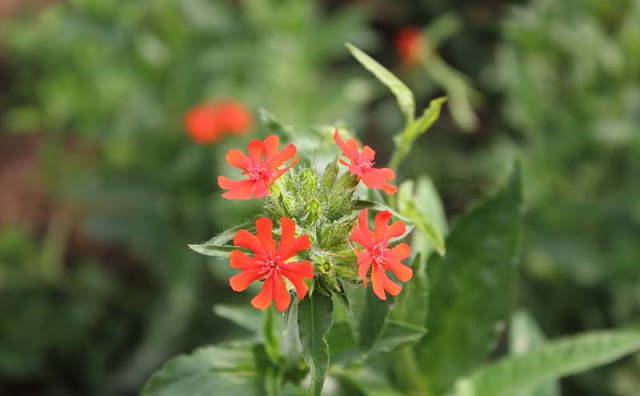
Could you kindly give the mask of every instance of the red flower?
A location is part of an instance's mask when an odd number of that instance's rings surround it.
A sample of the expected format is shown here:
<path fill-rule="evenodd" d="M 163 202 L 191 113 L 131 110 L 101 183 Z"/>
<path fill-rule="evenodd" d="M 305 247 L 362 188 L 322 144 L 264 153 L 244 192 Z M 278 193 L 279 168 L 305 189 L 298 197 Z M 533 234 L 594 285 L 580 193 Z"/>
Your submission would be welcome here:
<path fill-rule="evenodd" d="M 342 164 L 347 165 L 349 170 L 361 180 L 366 185 L 372 188 L 381 189 L 388 194 L 392 194 L 397 191 L 397 187 L 387 182 L 387 180 L 391 180 L 395 178 L 395 173 L 389 168 L 373 168 L 374 163 L 375 152 L 372 148 L 366 145 L 362 148 L 362 154 L 358 150 L 358 142 L 354 139 L 348 139 L 345 143 L 340 136 L 336 128 L 334 135 L 334 140 L 342 150 L 344 155 L 352 162 L 348 165 L 343 159 L 339 160 Z"/>
<path fill-rule="evenodd" d="M 378 213 L 375 218 L 375 225 L 373 233 L 369 228 L 367 208 L 360 213 L 358 221 L 350 236 L 350 241 L 354 241 L 366 249 L 361 251 L 356 251 L 359 275 L 363 281 L 365 288 L 367 284 L 367 274 L 371 266 L 371 280 L 375 294 L 382 300 L 386 299 L 385 290 L 392 295 L 396 295 L 401 291 L 401 287 L 388 278 L 385 271 L 389 270 L 393 272 L 399 281 L 406 282 L 412 278 L 412 269 L 400 262 L 410 256 L 411 251 L 409 246 L 405 243 L 401 243 L 392 248 L 388 247 L 390 239 L 401 236 L 405 233 L 405 225 L 400 221 L 387 225 L 392 215 L 388 210 Z"/>
<path fill-rule="evenodd" d="M 266 309 L 274 299 L 277 311 L 283 311 L 289 306 L 291 299 L 283 277 L 287 278 L 296 289 L 299 298 L 301 301 L 309 290 L 303 279 L 312 279 L 314 274 L 313 267 L 310 261 L 287 261 L 299 252 L 310 248 L 310 242 L 307 235 L 295 237 L 295 223 L 289 218 L 280 218 L 281 237 L 278 249 L 272 234 L 273 222 L 265 217 L 261 217 L 256 222 L 257 236 L 245 230 L 238 231 L 234 237 L 234 245 L 254 251 L 252 258 L 239 250 L 232 251 L 230 259 L 230 266 L 243 271 L 229 279 L 231 287 L 234 291 L 243 291 L 254 281 L 264 280 L 262 289 L 252 300 L 252 305 L 259 309 Z"/>
<path fill-rule="evenodd" d="M 253 120 L 250 112 L 240 103 L 233 101 L 223 101 L 217 103 L 217 113 L 219 120 L 221 129 L 226 132 L 230 132 L 236 134 L 241 134 L 251 129 L 252 128 Z"/>
<path fill-rule="evenodd" d="M 413 27 L 407 27 L 400 30 L 397 35 L 395 40 L 397 49 L 401 58 L 405 63 L 413 65 L 418 64 L 423 56 L 424 50 L 421 31 L 417 28 Z"/>
<path fill-rule="evenodd" d="M 220 127 L 220 119 L 218 118 L 215 106 L 210 104 L 202 104 L 194 107 L 187 112 L 185 116 L 185 128 L 190 137 L 198 144 L 203 144 L 214 143 L 220 140 L 224 133 L 224 132 Z"/>
<path fill-rule="evenodd" d="M 269 195 L 269 188 L 277 179 L 297 162 L 298 158 L 294 158 L 288 167 L 278 168 L 293 157 L 297 151 L 293 144 L 287 145 L 283 150 L 278 152 L 279 140 L 278 136 L 272 134 L 263 141 L 257 140 L 251 141 L 248 146 L 249 157 L 237 149 L 233 149 L 228 152 L 226 158 L 229 164 L 243 170 L 242 174 L 247 176 L 245 180 L 235 181 L 219 175 L 218 182 L 221 188 L 230 190 L 221 196 L 228 199 L 241 199 L 260 198 Z"/>
<path fill-rule="evenodd" d="M 239 134 L 246 132 L 252 128 L 253 120 L 251 114 L 243 105 L 238 102 L 229 100 L 197 105 L 187 112 L 185 116 L 185 128 L 190 137 L 197 143 L 202 144 L 214 143 L 218 141 L 228 132 Z"/>

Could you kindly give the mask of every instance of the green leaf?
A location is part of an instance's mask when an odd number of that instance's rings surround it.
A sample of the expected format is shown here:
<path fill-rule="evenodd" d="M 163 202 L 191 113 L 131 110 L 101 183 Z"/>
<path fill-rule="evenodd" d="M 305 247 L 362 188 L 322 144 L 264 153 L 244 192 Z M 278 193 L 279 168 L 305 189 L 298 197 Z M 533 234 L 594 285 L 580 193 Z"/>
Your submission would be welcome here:
<path fill-rule="evenodd" d="M 232 322 L 237 325 L 250 331 L 256 334 L 260 333 L 262 329 L 263 318 L 263 314 L 261 311 L 245 306 L 237 306 L 222 304 L 217 304 L 212 308 L 215 314 Z"/>
<path fill-rule="evenodd" d="M 550 380 L 577 373 L 611 362 L 627 354 L 640 350 L 640 330 L 613 330 L 611 331 L 597 331 L 557 340 L 523 354 L 502 359 L 477 371 L 470 376 L 457 382 L 453 396 L 495 396 L 508 395 L 514 392 L 532 387 Z"/>
<path fill-rule="evenodd" d="M 441 393 L 451 386 L 455 379 L 467 374 L 485 362 L 509 314 L 513 292 L 512 284 L 520 254 L 522 214 L 522 202 L 519 170 L 517 166 L 506 185 L 493 197 L 460 219 L 447 240 L 448 251 L 445 257 L 435 256 L 429 261 L 430 299 L 429 315 L 426 326 L 430 333 L 417 348 L 423 372 L 429 373 L 429 381 L 435 393 Z"/>
<path fill-rule="evenodd" d="M 326 335 L 332 323 L 333 302 L 331 298 L 320 293 L 314 293 L 313 295 L 309 295 L 298 304 L 298 321 L 299 335 L 303 350 L 303 357 L 310 369 L 311 373 L 311 382 L 308 391 L 309 395 L 317 396 L 321 394 L 329 364 L 329 354 L 328 345 L 326 341 Z"/>
<path fill-rule="evenodd" d="M 260 367 L 261 357 L 265 353 L 260 345 L 252 344 L 236 344 L 204 347 L 196 350 L 193 354 L 175 357 L 166 363 L 160 370 L 153 374 L 145 386 L 141 394 L 143 396 L 173 396 L 178 395 L 201 396 L 208 396 L 212 394 L 219 394 L 254 395 L 259 396 L 264 394 L 264 385 Z"/>
<path fill-rule="evenodd" d="M 442 244 L 442 252 L 444 252 L 444 237 L 448 230 L 448 226 L 443 206 L 438 193 L 430 178 L 422 176 L 416 182 L 409 180 L 405 181 L 399 186 L 398 195 L 398 209 L 401 214 L 413 218 L 419 218 L 426 219 L 437 231 L 437 235 L 430 236 L 423 232 L 414 234 L 411 243 L 412 251 L 421 253 L 423 262 L 429 257 L 439 240 Z"/>
<path fill-rule="evenodd" d="M 439 117 L 442 106 L 446 101 L 447 97 L 441 97 L 431 100 L 429 107 L 425 109 L 421 117 L 408 123 L 404 131 L 400 134 L 394 137 L 396 148 L 390 160 L 389 167 L 396 170 L 400 164 L 409 153 L 416 139 L 422 134 L 428 130 Z"/>
<path fill-rule="evenodd" d="M 428 311 L 428 307 L 429 285 L 427 277 L 425 261 L 419 252 L 415 257 L 412 265 L 413 273 L 413 277 L 403 285 L 403 290 L 395 299 L 393 307 L 389 315 L 389 320 L 409 325 L 417 328 L 421 328 L 424 334 L 424 327 L 427 319 Z"/>
<path fill-rule="evenodd" d="M 229 257 L 232 250 L 239 249 L 239 248 L 231 246 L 225 246 L 226 243 L 232 240 L 237 231 L 244 229 L 251 231 L 255 231 L 255 221 L 249 221 L 229 229 L 217 235 L 205 243 L 199 244 L 189 244 L 189 249 L 190 248 L 198 253 L 209 256 L 220 257 Z"/>
<path fill-rule="evenodd" d="M 347 289 L 347 293 L 354 313 L 354 320 L 350 321 L 356 323 L 354 328 L 358 341 L 358 345 L 361 351 L 366 352 L 371 348 L 381 335 L 390 307 L 390 301 L 380 300 L 373 292 L 372 287 L 364 288 L 361 284 Z"/>
<path fill-rule="evenodd" d="M 346 46 L 354 57 L 368 70 L 375 75 L 377 79 L 387 86 L 393 93 L 396 97 L 398 103 L 401 110 L 405 115 L 408 125 L 414 120 L 415 112 L 415 102 L 413 94 L 406 85 L 395 76 L 388 70 L 368 55 L 353 45 L 347 43 Z"/>
<path fill-rule="evenodd" d="M 370 354 L 393 351 L 395 349 L 408 344 L 418 341 L 426 334 L 426 330 L 422 327 L 414 327 L 406 324 L 389 320 L 385 322 L 384 327 L 380 336 L 373 345 L 369 353 Z"/>
<path fill-rule="evenodd" d="M 509 343 L 509 350 L 512 355 L 520 355 L 525 353 L 534 348 L 542 346 L 545 342 L 545 337 L 532 316 L 527 311 L 517 311 L 512 317 L 511 321 Z M 553 380 L 539 385 L 536 388 L 518 393 L 519 396 L 560 396 L 559 384 Z"/>
<path fill-rule="evenodd" d="M 223 246 L 206 243 L 198 245 L 196 244 L 192 244 L 188 245 L 191 249 L 198 253 L 208 256 L 226 258 L 230 257 L 232 251 L 239 249 L 232 246 Z"/>
<path fill-rule="evenodd" d="M 332 326 L 328 333 L 327 338 L 328 345 L 329 345 L 331 360 L 340 359 L 344 356 L 349 357 L 360 354 L 357 348 L 357 343 L 350 325 L 347 321 L 337 321 Z"/>
<path fill-rule="evenodd" d="M 425 214 L 419 211 L 414 201 L 409 201 L 405 203 L 405 212 L 402 214 L 413 220 L 415 226 L 420 232 L 424 236 L 430 241 L 436 251 L 442 256 L 446 254 L 444 237 L 437 225 Z"/>
<path fill-rule="evenodd" d="M 361 368 L 353 367 L 348 370 L 337 370 L 331 373 L 341 382 L 341 388 L 345 390 L 344 394 L 352 395 L 377 396 L 401 396 L 407 394 L 396 389 L 393 385 L 388 382 L 388 377 L 384 375 L 380 375 L 378 372 L 366 367 Z"/>

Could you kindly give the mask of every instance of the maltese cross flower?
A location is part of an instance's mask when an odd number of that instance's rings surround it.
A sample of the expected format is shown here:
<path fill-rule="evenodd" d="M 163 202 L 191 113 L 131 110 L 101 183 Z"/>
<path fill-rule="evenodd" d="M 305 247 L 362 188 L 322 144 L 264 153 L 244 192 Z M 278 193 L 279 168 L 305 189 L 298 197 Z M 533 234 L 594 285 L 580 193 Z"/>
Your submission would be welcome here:
<path fill-rule="evenodd" d="M 424 46 L 421 32 L 418 28 L 412 27 L 405 27 L 399 31 L 396 37 L 396 47 L 402 60 L 407 64 L 412 65 L 420 64 L 419 63 L 424 55 Z"/>
<path fill-rule="evenodd" d="M 402 288 L 387 277 L 386 273 L 387 269 L 394 273 L 398 280 L 405 282 L 412 278 L 412 269 L 400 262 L 411 254 L 410 247 L 405 243 L 401 243 L 389 249 L 389 240 L 405 234 L 405 225 L 400 221 L 388 224 L 392 214 L 388 210 L 376 214 L 374 231 L 369 230 L 368 212 L 365 208 L 359 215 L 358 225 L 355 225 L 349 240 L 354 241 L 366 249 L 361 251 L 356 251 L 359 275 L 363 281 L 365 288 L 367 284 L 367 274 L 371 266 L 371 280 L 374 292 L 380 299 L 386 300 L 385 290 L 392 295 L 397 295 Z"/>
<path fill-rule="evenodd" d="M 235 245 L 253 251 L 252 258 L 239 250 L 232 251 L 230 258 L 231 267 L 242 270 L 242 272 L 230 278 L 230 285 L 233 290 L 239 292 L 245 290 L 252 282 L 264 280 L 261 291 L 250 301 L 254 307 L 260 309 L 266 309 L 274 299 L 277 311 L 283 311 L 289 306 L 291 298 L 283 277 L 288 279 L 296 290 L 301 301 L 309 290 L 303 279 L 312 279 L 314 274 L 313 267 L 310 261 L 288 261 L 300 251 L 310 249 L 310 242 L 307 235 L 295 237 L 295 224 L 293 220 L 285 217 L 280 219 L 281 229 L 281 237 L 279 245 L 276 250 L 276 244 L 272 234 L 273 222 L 265 217 L 261 217 L 256 222 L 257 236 L 245 230 L 238 231 L 233 240 Z"/>
<path fill-rule="evenodd" d="M 296 155 L 296 147 L 292 144 L 287 145 L 282 151 L 278 151 L 279 139 L 276 135 L 271 135 L 263 141 L 257 140 L 251 141 L 248 146 L 248 156 L 238 149 L 232 149 L 227 154 L 226 159 L 229 164 L 243 170 L 242 174 L 248 178 L 236 182 L 221 175 L 218 179 L 218 183 L 221 188 L 230 190 L 221 196 L 228 199 L 241 199 L 260 198 L 269 195 L 269 188 L 275 181 L 279 177 L 294 165 L 299 158 L 295 158 L 287 167 L 280 168 L 284 163 Z"/>
<path fill-rule="evenodd" d="M 342 140 L 336 128 L 334 135 L 334 140 L 344 153 L 342 154 L 351 161 L 351 165 L 341 159 L 341 163 L 348 166 L 349 171 L 358 177 L 366 185 L 372 188 L 381 189 L 388 194 L 392 194 L 397 191 L 397 187 L 387 182 L 387 180 L 391 180 L 395 178 L 395 173 L 389 168 L 373 168 L 374 163 L 375 152 L 372 148 L 366 145 L 363 148 L 361 154 L 358 150 L 358 142 L 354 139 L 347 139 L 346 143 Z"/>

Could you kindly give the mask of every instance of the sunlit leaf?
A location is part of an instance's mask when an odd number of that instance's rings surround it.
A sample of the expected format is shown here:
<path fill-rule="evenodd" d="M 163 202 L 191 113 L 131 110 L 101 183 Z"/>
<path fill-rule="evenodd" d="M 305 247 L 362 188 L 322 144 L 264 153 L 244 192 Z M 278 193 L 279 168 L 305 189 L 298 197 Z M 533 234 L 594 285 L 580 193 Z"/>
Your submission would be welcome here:
<path fill-rule="evenodd" d="M 521 355 L 510 356 L 477 371 L 468 377 L 457 381 L 453 396 L 496 396 L 509 395 L 513 392 L 533 387 L 544 382 L 580 372 L 614 361 L 627 354 L 640 350 L 640 330 L 613 330 L 611 331 L 598 331 L 552 341 L 545 345 L 534 349 Z"/>
<path fill-rule="evenodd" d="M 353 45 L 347 43 L 346 46 L 355 58 L 368 70 L 375 75 L 377 79 L 387 86 L 393 93 L 396 97 L 399 106 L 405 115 L 408 124 L 413 121 L 415 114 L 415 102 L 413 94 L 406 85 L 395 76 L 388 70 L 368 55 Z"/>

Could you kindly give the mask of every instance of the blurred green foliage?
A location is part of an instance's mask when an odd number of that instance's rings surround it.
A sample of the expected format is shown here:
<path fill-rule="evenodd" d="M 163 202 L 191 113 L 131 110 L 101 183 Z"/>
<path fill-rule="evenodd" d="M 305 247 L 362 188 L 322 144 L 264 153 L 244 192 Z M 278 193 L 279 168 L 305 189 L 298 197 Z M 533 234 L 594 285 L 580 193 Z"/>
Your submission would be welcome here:
<path fill-rule="evenodd" d="M 7 262 L 14 274 L 3 281 L 3 314 L 14 319 L 0 330 L 11 353 L 3 356 L 0 376 L 9 376 L 14 382 L 40 380 L 44 389 L 56 389 L 65 394 L 75 389 L 82 394 L 103 394 L 138 389 L 150 371 L 173 353 L 222 336 L 228 327 L 217 323 L 209 309 L 214 302 L 230 299 L 225 280 L 208 277 L 204 260 L 189 250 L 186 245 L 249 215 L 256 203 L 230 206 L 220 197 L 215 181 L 229 142 L 213 146 L 198 146 L 187 137 L 182 127 L 183 114 L 192 106 L 207 99 L 232 98 L 253 109 L 262 104 L 291 122 L 308 123 L 344 117 L 357 121 L 358 110 L 368 99 L 368 83 L 351 77 L 349 68 L 331 69 L 332 63 L 347 56 L 342 43 L 346 40 L 368 44 L 363 12 L 347 9 L 329 14 L 313 3 L 293 1 L 242 2 L 146 0 L 139 1 L 79 0 L 49 6 L 40 15 L 4 22 L 1 29 L 11 76 L 7 93 L 11 99 L 3 115 L 4 128 L 13 131 L 41 131 L 46 134 L 41 149 L 42 169 L 55 201 L 74 207 L 81 215 L 80 232 L 94 240 L 126 252 L 131 262 L 124 262 L 121 269 L 102 269 L 111 263 L 90 257 L 72 265 L 63 262 L 58 281 L 52 284 L 36 279 L 30 287 L 13 291 L 15 280 L 31 279 L 28 269 L 30 251 L 41 249 L 44 241 L 24 235 L 28 244 Z M 87 381 L 80 385 L 49 369 L 65 356 L 64 369 Z M 56 322 L 49 336 L 32 345 L 31 340 L 46 321 Z M 89 344 L 93 362 L 68 358 L 69 353 L 83 354 Z M 106 315 L 114 315 L 113 325 L 126 327 L 112 330 L 102 326 Z M 245 137 L 228 138 L 236 143 L 257 136 L 254 130 Z M 60 299 L 50 300 L 50 293 L 59 294 Z M 138 274 L 127 281 L 129 270 Z M 114 314 L 123 309 L 128 317 Z"/>
<path fill-rule="evenodd" d="M 0 378 L 61 393 L 104 394 L 137 389 L 151 370 L 175 352 L 224 337 L 229 327 L 211 316 L 212 303 L 232 300 L 225 279 L 208 276 L 204 260 L 188 250 L 185 245 L 245 219 L 256 207 L 253 203 L 229 205 L 218 197 L 215 179 L 224 163 L 223 154 L 259 132 L 211 146 L 197 146 L 183 133 L 182 116 L 191 106 L 208 99 L 233 98 L 253 109 L 262 105 L 288 123 L 310 124 L 343 118 L 375 140 L 385 141 L 402 121 L 392 100 L 374 98 L 376 88 L 348 56 L 342 44 L 348 40 L 366 49 L 375 43 L 365 23 L 388 35 L 405 24 L 423 26 L 443 61 L 466 76 L 485 99 L 476 111 L 480 125 L 474 134 L 461 134 L 452 118 L 442 118 L 426 136 L 418 138 L 402 168 L 404 176 L 428 173 L 442 192 L 448 213 L 453 216 L 493 189 L 499 176 L 515 156 L 523 155 L 525 194 L 529 211 L 525 220 L 522 304 L 531 310 L 546 335 L 555 336 L 592 328 L 632 324 L 640 315 L 640 182 L 640 0 L 450 2 L 438 0 L 324 9 L 321 2 L 282 0 L 229 2 L 200 0 L 75 0 L 51 6 L 35 17 L 3 21 L 0 30 L 8 78 L 0 113 L 3 129 L 18 132 L 43 131 L 46 137 L 41 148 L 42 168 L 55 201 L 75 207 L 82 215 L 81 232 L 96 241 L 126 251 L 127 259 L 97 257 L 88 252 L 69 260 L 46 237 L 18 229 L 0 230 Z M 630 395 L 639 388 L 640 362 L 637 358 L 572 380 L 562 388 L 579 395 Z M 398 74 L 417 94 L 417 107 L 423 108 L 438 90 L 422 71 L 398 68 Z M 398 61 L 388 41 L 381 54 L 386 66 Z M 425 24 L 444 14 L 451 25 Z"/>
<path fill-rule="evenodd" d="M 538 0 L 527 6 L 514 8 L 503 25 L 504 41 L 498 53 L 496 72 L 505 94 L 504 117 L 510 127 L 522 134 L 527 166 L 527 193 L 530 213 L 527 228 L 529 242 L 525 262 L 529 282 L 524 290 L 526 298 L 543 327 L 554 335 L 571 328 L 589 328 L 631 324 L 640 317 L 640 243 L 640 214 L 638 204 L 640 196 L 640 65 L 640 1 L 618 1 L 614 2 L 580 1 L 557 2 Z M 584 377 L 584 386 L 594 394 L 609 394 L 611 385 L 604 378 L 594 375 Z M 632 378 L 639 379 L 640 367 L 636 367 Z M 628 394 L 629 390 L 617 389 L 620 395 Z"/>

